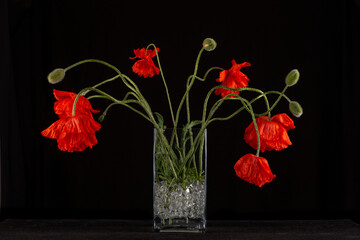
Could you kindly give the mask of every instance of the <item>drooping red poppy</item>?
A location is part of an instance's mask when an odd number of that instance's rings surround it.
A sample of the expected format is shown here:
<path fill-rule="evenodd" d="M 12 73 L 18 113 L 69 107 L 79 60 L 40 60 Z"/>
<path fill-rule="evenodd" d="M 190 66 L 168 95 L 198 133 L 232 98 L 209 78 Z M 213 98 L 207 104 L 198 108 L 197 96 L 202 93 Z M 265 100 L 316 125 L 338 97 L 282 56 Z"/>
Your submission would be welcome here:
<path fill-rule="evenodd" d="M 266 159 L 262 157 L 258 157 L 253 154 L 246 154 L 237 161 L 234 167 L 237 176 L 242 179 L 248 182 L 256 185 L 260 187 L 267 183 L 271 182 L 271 181 L 277 176 L 272 173 L 268 163 Z"/>
<path fill-rule="evenodd" d="M 53 92 L 54 95 L 57 100 L 59 100 L 54 103 L 54 110 L 57 115 L 61 118 L 64 117 L 68 117 L 72 116 L 72 114 L 73 104 L 77 95 L 76 93 L 64 91 L 61 91 L 54 89 Z M 96 113 L 100 111 L 94 110 L 91 105 L 87 98 L 83 97 L 85 96 L 80 96 L 77 102 L 76 107 L 75 114 L 78 115 L 87 115 L 92 117 L 92 113 Z"/>
<path fill-rule="evenodd" d="M 288 147 L 288 145 L 292 145 L 292 144 L 287 133 L 288 130 L 295 128 L 293 120 L 286 114 L 282 113 L 274 116 L 270 119 L 266 116 L 256 118 L 256 122 L 257 124 L 260 137 L 260 149 L 263 153 L 266 150 L 270 151 L 274 149 L 278 151 Z M 247 143 L 256 150 L 258 148 L 258 144 L 256 132 L 253 121 L 245 130 L 244 138 Z"/>
<path fill-rule="evenodd" d="M 160 68 L 156 67 L 152 59 L 152 58 L 156 56 L 156 51 L 148 49 L 145 55 L 145 48 L 141 48 L 143 49 L 135 49 L 134 51 L 135 57 L 130 57 L 130 59 L 140 58 L 140 60 L 136 61 L 132 67 L 134 73 L 136 73 L 140 76 L 142 76 L 145 78 L 149 77 L 153 77 L 156 73 L 158 75 L 160 72 Z M 159 52 L 159 48 L 157 48 L 157 52 Z"/>
<path fill-rule="evenodd" d="M 98 143 L 94 133 L 100 129 L 101 125 L 93 119 L 92 113 L 100 112 L 98 110 L 94 110 L 88 100 L 84 97 L 80 96 L 76 105 L 75 116 L 72 116 L 72 110 L 74 101 L 76 97 L 76 94 L 71 92 L 59 91 L 54 89 L 54 95 L 57 100 L 54 105 L 54 111 L 59 117 L 59 119 L 46 129 L 41 132 L 42 136 L 57 140 L 59 149 L 65 151 L 71 152 L 76 151 L 82 151 L 87 147 L 93 148 L 91 147 Z"/>
<path fill-rule="evenodd" d="M 224 70 L 220 72 L 220 75 L 218 79 L 216 79 L 217 82 L 221 82 L 221 86 L 237 89 L 247 87 L 248 85 L 249 78 L 243 73 L 239 70 L 243 67 L 247 67 L 252 65 L 251 64 L 247 62 L 246 62 L 239 64 L 236 63 L 235 60 L 232 60 L 232 64 L 233 66 L 228 70 Z M 229 94 L 239 94 L 240 91 L 236 91 L 219 88 L 215 90 L 215 94 L 218 95 L 222 94 L 221 95 L 223 98 Z M 235 97 L 234 95 L 230 95 L 230 97 Z"/>
<path fill-rule="evenodd" d="M 83 151 L 87 147 L 92 148 L 97 142 L 95 135 L 96 130 L 97 132 L 102 126 L 91 117 L 86 115 L 80 115 L 72 117 L 61 118 L 46 129 L 41 132 L 42 136 L 57 140 L 59 150 L 71 152 L 76 151 Z"/>

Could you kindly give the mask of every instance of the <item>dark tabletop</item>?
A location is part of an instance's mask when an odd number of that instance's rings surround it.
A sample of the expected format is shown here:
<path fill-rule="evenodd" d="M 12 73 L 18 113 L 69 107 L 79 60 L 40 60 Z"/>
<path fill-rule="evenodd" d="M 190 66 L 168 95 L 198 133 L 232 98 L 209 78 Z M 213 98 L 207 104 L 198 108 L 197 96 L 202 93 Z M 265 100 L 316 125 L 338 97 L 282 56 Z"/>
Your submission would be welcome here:
<path fill-rule="evenodd" d="M 345 239 L 360 240 L 360 225 L 350 220 L 285 220 L 223 221 L 207 221 L 207 233 L 157 233 L 152 231 L 152 221 L 96 219 L 92 220 L 78 219 L 8 219 L 0 222 L 0 240 L 5 240 L 34 239 L 38 240 L 49 239 L 73 240 L 82 239 L 91 240 L 99 239 L 103 240 L 110 239 L 184 239 L 188 240 L 195 239 L 214 239 L 218 240 L 222 239 L 261 240 L 273 239 L 280 240 L 313 240 L 340 240 Z"/>

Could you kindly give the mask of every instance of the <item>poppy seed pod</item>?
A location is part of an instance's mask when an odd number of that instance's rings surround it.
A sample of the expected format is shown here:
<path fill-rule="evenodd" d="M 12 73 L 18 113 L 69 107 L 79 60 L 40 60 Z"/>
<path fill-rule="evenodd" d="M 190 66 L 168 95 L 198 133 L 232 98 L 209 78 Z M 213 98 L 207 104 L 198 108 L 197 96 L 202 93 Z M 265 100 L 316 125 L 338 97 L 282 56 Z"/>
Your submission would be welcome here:
<path fill-rule="evenodd" d="M 58 68 L 54 70 L 50 73 L 49 73 L 48 77 L 47 77 L 50 84 L 55 84 L 60 82 L 64 79 L 65 75 L 65 70 L 61 68 Z"/>
<path fill-rule="evenodd" d="M 212 51 L 216 48 L 217 44 L 214 39 L 210 38 L 206 38 L 203 42 L 203 46 L 206 51 Z"/>

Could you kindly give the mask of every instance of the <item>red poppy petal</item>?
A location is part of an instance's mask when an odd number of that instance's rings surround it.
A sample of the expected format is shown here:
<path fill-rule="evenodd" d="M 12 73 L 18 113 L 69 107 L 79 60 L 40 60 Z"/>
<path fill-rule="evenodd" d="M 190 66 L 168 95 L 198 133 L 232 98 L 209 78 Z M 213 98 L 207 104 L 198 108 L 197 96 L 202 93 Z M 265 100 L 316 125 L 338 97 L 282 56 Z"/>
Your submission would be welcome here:
<path fill-rule="evenodd" d="M 95 136 L 95 132 L 101 129 L 101 125 L 97 122 L 91 117 L 86 115 L 82 115 L 78 116 L 65 118 L 60 119 L 54 123 L 49 127 L 40 133 L 44 136 L 57 139 L 59 149 L 65 151 L 71 152 L 76 151 L 83 151 L 87 147 L 91 147 L 97 144 L 97 140 Z"/>
<path fill-rule="evenodd" d="M 60 119 L 58 120 L 52 124 L 46 129 L 41 132 L 41 135 L 45 137 L 51 138 L 52 139 L 56 139 L 60 134 L 62 130 L 63 126 L 63 125 L 66 120 L 62 119 Z"/>
<path fill-rule="evenodd" d="M 54 89 L 54 94 L 57 100 L 58 99 L 59 100 L 54 103 L 54 111 L 60 118 L 67 117 L 71 117 L 72 115 L 73 104 L 77 95 L 77 94 L 71 92 L 59 91 Z M 97 110 L 94 110 L 91 105 L 88 99 L 87 100 L 84 96 L 80 96 L 77 102 L 76 107 L 76 112 L 75 110 L 76 115 L 85 115 L 92 116 L 92 113 L 96 113 L 101 111 Z"/>
<path fill-rule="evenodd" d="M 220 77 L 215 80 L 218 82 L 223 82 L 226 78 L 228 71 L 229 70 L 224 70 L 220 72 L 219 76 Z"/>
<path fill-rule="evenodd" d="M 254 124 L 252 121 L 250 124 L 245 130 L 244 138 L 247 144 L 248 143 L 252 148 L 256 149 L 258 148 L 258 144 L 257 135 Z M 264 126 L 263 122 L 268 120 L 266 116 L 263 116 L 261 117 L 256 118 L 256 121 L 258 128 L 260 136 L 260 140 L 261 150 L 263 153 L 265 150 L 265 145 L 263 144 L 261 136 L 263 131 Z"/>
<path fill-rule="evenodd" d="M 234 167 L 237 176 L 242 179 L 248 182 L 259 186 L 260 187 L 267 183 L 271 182 L 271 181 L 277 176 L 272 173 L 270 168 L 266 159 L 261 157 L 258 157 L 252 154 L 246 154 L 237 161 Z"/>
<path fill-rule="evenodd" d="M 71 92 L 56 90 L 57 89 L 53 89 L 53 93 L 56 99 L 58 100 L 62 100 L 64 99 L 73 97 L 75 95 L 76 97 L 76 94 Z"/>
<path fill-rule="evenodd" d="M 274 150 L 279 151 L 286 148 L 290 145 L 292 144 L 285 129 L 281 124 L 274 122 L 269 121 L 265 124 L 265 128 L 261 135 L 261 139 L 262 149 L 265 148 L 270 151 L 270 150 Z"/>
<path fill-rule="evenodd" d="M 139 61 L 135 62 L 132 68 L 134 73 L 136 73 L 140 76 L 142 76 L 145 78 L 149 77 L 153 77 L 156 73 L 157 75 L 160 73 L 160 69 L 155 66 L 154 63 L 148 61 L 144 59 L 140 60 L 137 60 Z"/>
<path fill-rule="evenodd" d="M 249 67 L 252 65 L 248 62 L 244 62 L 240 64 L 239 63 L 240 67 Z"/>
<path fill-rule="evenodd" d="M 135 56 L 129 59 L 140 58 L 144 58 L 145 54 L 145 48 L 141 48 L 143 49 L 134 49 L 134 52 Z"/>
<path fill-rule="evenodd" d="M 159 48 L 156 48 L 157 51 L 149 49 L 147 51 L 146 56 L 149 56 L 151 58 L 155 57 L 157 53 L 158 51 L 159 53 Z"/>
<path fill-rule="evenodd" d="M 278 114 L 273 116 L 271 119 L 273 121 L 277 122 L 281 124 L 285 127 L 286 131 L 291 130 L 289 129 L 294 129 L 295 127 L 293 120 L 286 114 L 284 113 L 280 114 Z"/>

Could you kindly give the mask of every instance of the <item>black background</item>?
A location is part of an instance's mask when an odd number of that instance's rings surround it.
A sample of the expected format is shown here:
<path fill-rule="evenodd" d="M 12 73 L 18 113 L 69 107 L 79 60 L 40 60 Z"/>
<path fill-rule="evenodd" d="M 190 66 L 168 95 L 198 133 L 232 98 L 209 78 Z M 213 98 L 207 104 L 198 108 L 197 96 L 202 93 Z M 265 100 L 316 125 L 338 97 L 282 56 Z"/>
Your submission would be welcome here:
<path fill-rule="evenodd" d="M 1 7 L 1 185 L 1 218 L 25 217 L 38 218 L 114 218 L 147 219 L 152 217 L 152 154 L 153 128 L 150 124 L 130 110 L 118 107 L 111 110 L 97 135 L 99 142 L 93 149 L 78 153 L 60 152 L 55 140 L 43 138 L 39 133 L 57 119 L 53 111 L 53 89 L 76 92 L 114 75 L 112 71 L 96 64 L 83 65 L 68 72 L 65 80 L 54 86 L 47 83 L 46 76 L 53 68 L 66 67 L 84 58 L 95 58 L 111 62 L 137 83 L 154 110 L 164 114 L 167 125 L 171 125 L 165 95 L 160 77 L 148 79 L 139 78 L 131 71 L 133 50 L 154 43 L 160 48 L 160 57 L 175 108 L 184 92 L 186 79 L 193 71 L 195 59 L 205 37 L 213 37 L 218 43 L 217 50 L 203 53 L 199 69 L 200 76 L 210 67 L 217 66 L 229 69 L 233 58 L 239 63 L 247 61 L 253 65 L 242 70 L 250 79 L 250 86 L 265 90 L 282 90 L 286 74 L 293 68 L 298 68 L 302 77 L 297 85 L 288 89 L 287 96 L 303 104 L 304 115 L 295 121 L 296 129 L 288 131 L 293 146 L 280 152 L 266 152 L 260 155 L 268 160 L 273 173 L 277 175 L 273 182 L 259 188 L 236 177 L 232 166 L 244 154 L 256 152 L 243 141 L 244 130 L 251 121 L 250 116 L 244 112 L 230 121 L 214 123 L 208 127 L 208 219 L 350 218 L 359 221 L 360 205 L 360 167 L 357 151 L 359 147 L 359 69 L 360 64 L 359 35 L 360 2 L 355 0 L 291 1 L 280 0 L 264 1 L 229 1 L 171 2 L 166 3 L 110 0 L 100 1 L 82 1 L 1 0 Z M 199 118 L 204 96 L 210 88 L 217 85 L 218 73 L 212 72 L 205 83 L 197 82 L 191 96 L 193 116 Z M 125 89 L 120 80 L 102 88 L 118 98 L 123 96 Z M 284 99 L 272 114 L 288 112 L 287 103 Z M 95 109 L 103 110 L 107 106 L 105 100 L 96 100 L 91 102 Z M 218 115 L 224 115 L 234 108 L 234 104 L 227 104 Z M 258 104 L 256 112 L 264 112 L 264 105 Z"/>

